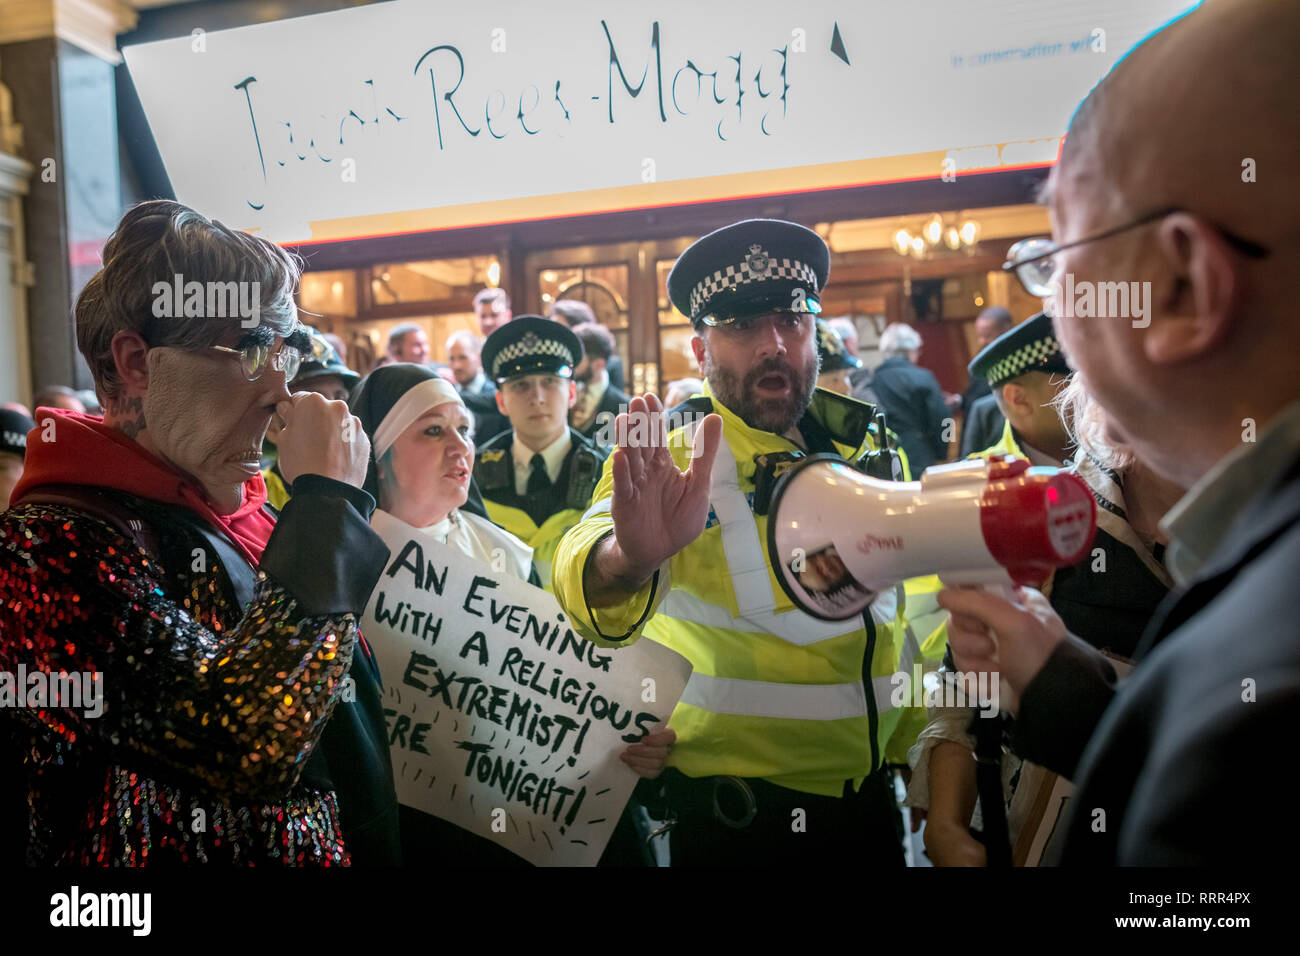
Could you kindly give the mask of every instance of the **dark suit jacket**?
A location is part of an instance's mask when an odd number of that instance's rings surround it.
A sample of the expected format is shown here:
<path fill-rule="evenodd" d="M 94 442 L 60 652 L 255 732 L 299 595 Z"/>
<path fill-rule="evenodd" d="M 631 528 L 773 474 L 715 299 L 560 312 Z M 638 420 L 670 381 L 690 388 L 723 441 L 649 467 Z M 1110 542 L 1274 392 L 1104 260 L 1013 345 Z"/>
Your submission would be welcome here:
<path fill-rule="evenodd" d="M 625 378 L 623 365 L 620 355 L 614 354 L 607 360 L 606 369 L 609 376 L 609 384 L 610 388 L 621 390 L 625 387 Z"/>
<path fill-rule="evenodd" d="M 975 400 L 966 411 L 959 446 L 959 457 L 964 458 L 995 445 L 1001 438 L 1004 429 L 1005 419 L 997 405 L 995 397 L 990 393 Z"/>
<path fill-rule="evenodd" d="M 584 437 L 593 442 L 607 447 L 612 446 L 613 442 L 602 442 L 598 440 L 604 421 L 610 421 L 622 411 L 626 410 L 630 397 L 618 389 L 611 383 L 605 392 L 597 406 L 591 421 L 579 431 Z"/>
<path fill-rule="evenodd" d="M 979 399 L 991 394 L 991 388 L 985 376 L 970 376 L 969 384 L 962 396 L 961 408 L 968 413 L 974 403 Z"/>
<path fill-rule="evenodd" d="M 508 417 L 500 413 L 496 404 L 496 386 L 489 381 L 483 391 L 476 393 L 467 393 L 462 396 L 467 407 L 473 414 L 475 422 L 474 439 L 476 445 L 482 445 L 501 433 L 509 429 L 510 425 Z"/>
<path fill-rule="evenodd" d="M 919 477 L 922 471 L 934 463 L 947 460 L 947 444 L 943 439 L 943 422 L 948 413 L 941 388 L 932 372 L 914 365 L 905 358 L 895 357 L 888 359 L 875 369 L 871 386 L 887 417 L 887 424 L 897 435 L 908 456 L 910 472 L 914 479 Z"/>
<path fill-rule="evenodd" d="M 457 385 L 457 389 L 463 396 L 479 396 L 490 397 L 496 394 L 497 388 L 495 384 L 485 376 L 482 384 L 480 388 L 469 390 L 462 389 Z"/>
<path fill-rule="evenodd" d="M 1300 461 L 1298 457 L 1277 487 L 1260 489 L 1198 577 L 1162 603 L 1137 649 L 1138 667 L 1117 687 L 1111 667 L 1074 637 L 1058 649 L 1024 692 L 1013 738 L 1017 752 L 1074 780 L 1077 788 L 1049 852 L 1049 861 L 1085 865 L 1245 865 L 1275 862 L 1300 835 L 1300 824 L 1284 802 L 1268 814 L 1265 831 L 1249 811 L 1254 794 L 1271 803 L 1282 792 L 1266 787 L 1253 793 L 1247 784 L 1277 776 L 1289 758 L 1288 742 L 1300 721 L 1300 626 L 1294 600 L 1300 557 Z"/>

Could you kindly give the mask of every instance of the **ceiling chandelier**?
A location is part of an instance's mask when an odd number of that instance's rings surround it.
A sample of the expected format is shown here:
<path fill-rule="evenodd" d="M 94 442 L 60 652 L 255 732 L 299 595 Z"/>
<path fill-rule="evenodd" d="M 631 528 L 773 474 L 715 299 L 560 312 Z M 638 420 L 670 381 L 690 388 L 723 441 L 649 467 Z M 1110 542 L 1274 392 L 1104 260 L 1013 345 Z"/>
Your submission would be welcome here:
<path fill-rule="evenodd" d="M 981 228 L 979 221 L 967 218 L 958 223 L 948 222 L 938 213 L 934 213 L 920 229 L 914 232 L 906 228 L 898 228 L 893 237 L 893 248 L 901 255 L 923 259 L 942 244 L 954 252 L 963 249 L 971 251 L 980 238 Z"/>

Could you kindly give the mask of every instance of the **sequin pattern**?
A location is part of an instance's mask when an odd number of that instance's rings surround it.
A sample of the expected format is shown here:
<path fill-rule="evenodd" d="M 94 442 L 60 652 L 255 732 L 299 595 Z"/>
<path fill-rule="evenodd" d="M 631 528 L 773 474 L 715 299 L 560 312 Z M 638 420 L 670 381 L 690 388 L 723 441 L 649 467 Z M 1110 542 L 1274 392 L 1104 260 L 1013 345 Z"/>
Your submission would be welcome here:
<path fill-rule="evenodd" d="M 59 505 L 31 504 L 0 513 L 0 671 L 103 672 L 103 713 L 95 719 L 65 708 L 0 710 L 0 735 L 20 737 L 28 787 L 29 864 L 136 865 L 159 860 L 275 865 L 339 865 L 347 862 L 335 796 L 301 786 L 298 778 L 332 711 L 336 690 L 347 673 L 357 632 L 355 615 L 307 616 L 291 595 L 260 571 L 253 600 L 241 610 L 227 593 L 219 569 L 196 557 L 191 564 L 174 557 L 192 553 L 176 529 L 156 527 L 171 569 L 101 522 Z"/>

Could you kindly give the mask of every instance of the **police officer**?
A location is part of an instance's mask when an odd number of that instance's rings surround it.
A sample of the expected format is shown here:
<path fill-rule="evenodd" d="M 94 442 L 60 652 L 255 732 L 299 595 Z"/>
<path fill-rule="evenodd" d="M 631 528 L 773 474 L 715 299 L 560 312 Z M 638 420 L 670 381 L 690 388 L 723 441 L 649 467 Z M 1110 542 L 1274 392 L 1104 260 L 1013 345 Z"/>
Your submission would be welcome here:
<path fill-rule="evenodd" d="M 1005 422 L 1000 439 L 990 447 L 976 452 L 970 457 L 987 457 L 993 454 L 1010 454 L 1027 459 L 1034 465 L 1060 467 L 1067 457 L 1070 440 L 1053 401 L 1068 382 L 1071 371 L 1062 353 L 1049 316 L 1041 312 L 993 340 L 971 360 L 968 369 L 971 376 L 986 379 Z"/>
<path fill-rule="evenodd" d="M 862 367 L 862 362 L 847 350 L 841 337 L 826 320 L 818 318 L 816 322 L 817 348 L 819 361 L 818 387 L 847 396 L 850 392 L 849 374 Z"/>
<path fill-rule="evenodd" d="M 989 447 L 973 449 L 967 457 L 978 458 L 1009 454 L 1038 466 L 1063 467 L 1071 442 L 1054 401 L 1068 383 L 1071 371 L 1062 353 L 1049 316 L 1041 312 L 994 339 L 972 358 L 967 370 L 973 379 L 987 380 L 992 392 L 987 399 L 995 402 L 1004 420 L 999 439 Z M 942 585 L 937 575 L 929 575 L 905 581 L 909 618 L 927 656 L 935 656 L 947 641 L 946 615 L 934 600 Z"/>
<path fill-rule="evenodd" d="M 37 426 L 27 414 L 7 408 L 0 408 L 0 510 L 7 509 L 10 495 L 22 475 L 24 464 L 28 432 Z"/>
<path fill-rule="evenodd" d="M 910 669 L 916 646 L 907 636 L 899 588 L 881 596 L 860 618 L 836 622 L 815 619 L 796 609 L 775 582 L 764 543 L 771 490 L 779 473 L 806 454 L 828 453 L 884 478 L 900 474 L 898 460 L 880 449 L 871 407 L 819 388 L 815 322 L 829 269 L 829 250 L 816 233 L 794 223 L 752 219 L 714 231 L 686 249 L 668 277 L 668 294 L 694 326 L 693 351 L 706 380 L 704 394 L 673 410 L 665 430 L 635 426 L 662 412 L 657 397 L 634 398 L 618 422 L 619 448 L 607 461 L 590 510 L 559 544 L 553 574 L 556 595 L 583 636 L 610 646 L 647 636 L 685 655 L 695 668 L 669 724 L 678 737 L 663 777 L 661 814 L 674 819 L 670 850 L 673 864 L 763 864 L 814 860 L 860 866 L 903 864 L 889 763 L 901 763 L 924 718 L 924 710 L 893 704 L 891 675 Z"/>
<path fill-rule="evenodd" d="M 568 414 L 577 396 L 572 374 L 584 355 L 578 337 L 564 324 L 527 314 L 497 328 L 484 343 L 482 355 L 484 371 L 498 388 L 494 398 L 500 413 L 508 418 L 509 427 L 479 447 L 473 473 L 491 520 L 523 540 L 534 549 L 534 561 L 544 587 L 551 588 L 551 563 L 559 538 L 583 516 L 599 477 L 606 453 L 568 426 Z"/>

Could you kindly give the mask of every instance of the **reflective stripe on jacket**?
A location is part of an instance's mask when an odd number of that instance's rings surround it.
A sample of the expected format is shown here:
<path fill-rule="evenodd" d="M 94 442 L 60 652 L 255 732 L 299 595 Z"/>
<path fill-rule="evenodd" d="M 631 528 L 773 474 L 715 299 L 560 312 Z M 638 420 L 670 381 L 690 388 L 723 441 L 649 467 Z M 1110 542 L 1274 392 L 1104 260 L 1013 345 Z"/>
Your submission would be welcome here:
<path fill-rule="evenodd" d="M 797 451 L 795 444 L 779 435 L 751 428 L 713 397 L 712 408 L 723 418 L 725 443 L 713 468 L 709 519 L 698 538 L 671 558 L 642 590 L 617 606 L 591 611 L 582 589 L 583 568 L 593 546 L 611 531 L 612 459 L 608 460 L 586 516 L 560 541 L 552 572 L 555 594 L 581 634 L 607 647 L 631 642 L 643 634 L 684 655 L 695 669 L 670 722 L 678 737 L 669 763 L 690 776 L 721 774 L 763 778 L 795 790 L 839 796 L 847 779 L 858 783 L 884 761 L 902 763 L 926 716 L 923 708 L 910 706 L 913 696 L 898 689 L 898 672 L 910 676 L 916 645 L 908 636 L 899 589 L 880 596 L 870 608 L 870 624 L 862 617 L 840 622 L 824 622 L 797 610 L 778 584 L 766 553 L 766 516 L 752 514 L 756 454 Z M 871 407 L 818 389 L 810 413 L 835 439 L 835 450 L 850 460 L 876 444 L 866 430 Z M 687 469 L 695 421 L 671 431 L 667 441 L 677 467 Z M 856 446 L 838 440 L 851 425 L 858 431 Z M 863 661 L 870 655 L 870 688 L 863 684 Z"/>

